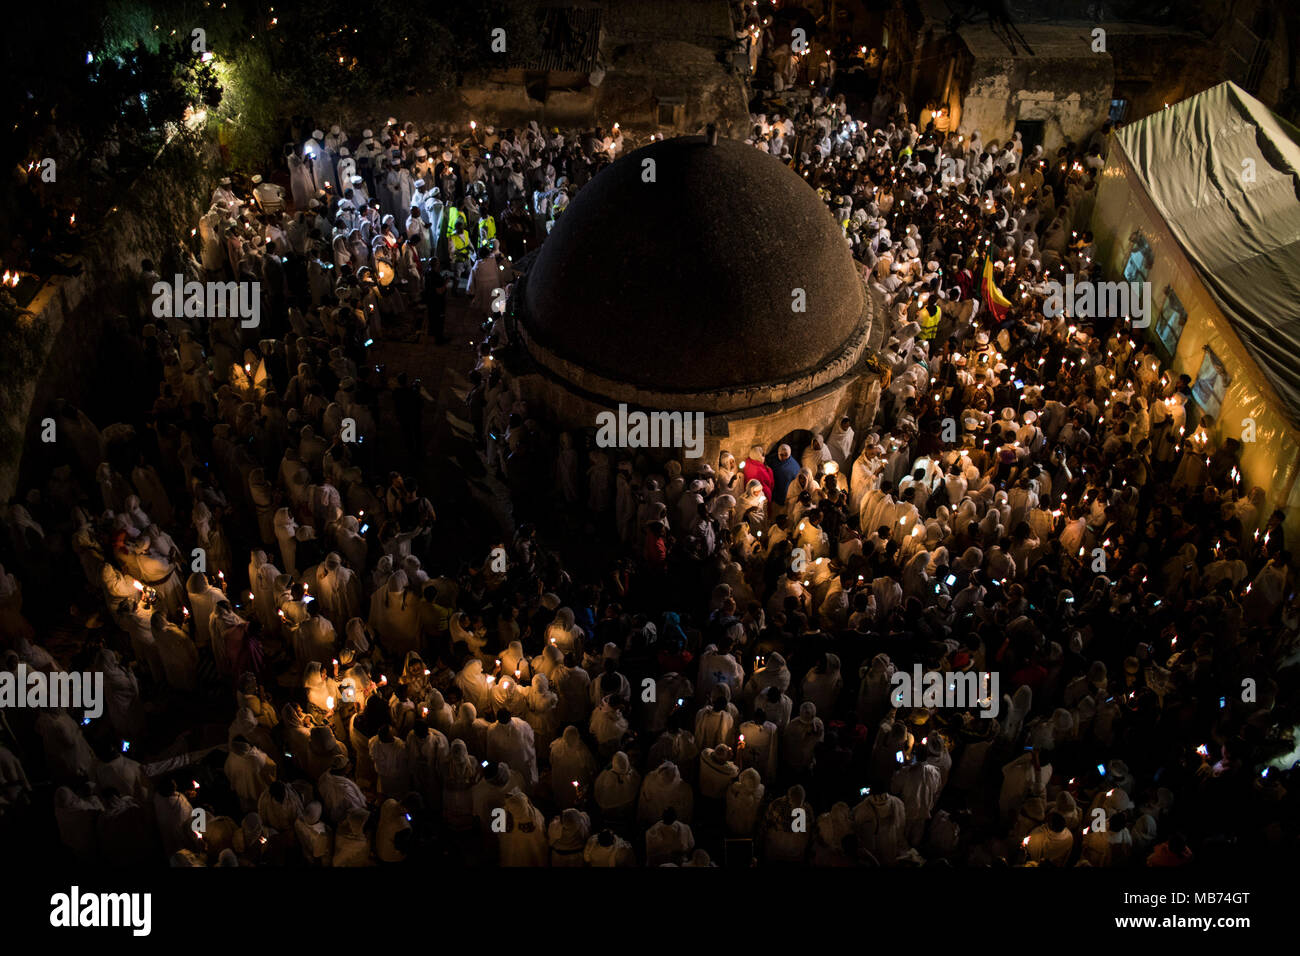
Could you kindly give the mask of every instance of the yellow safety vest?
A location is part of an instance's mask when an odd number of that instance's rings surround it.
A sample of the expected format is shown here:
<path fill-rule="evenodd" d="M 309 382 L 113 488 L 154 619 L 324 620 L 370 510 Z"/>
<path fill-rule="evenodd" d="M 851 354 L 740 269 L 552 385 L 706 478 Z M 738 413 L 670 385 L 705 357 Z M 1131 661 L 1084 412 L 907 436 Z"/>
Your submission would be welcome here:
<path fill-rule="evenodd" d="M 942 315 L 940 308 L 935 304 L 932 312 L 923 310 L 920 313 L 921 320 L 918 338 L 924 341 L 934 340 Z"/>
<path fill-rule="evenodd" d="M 489 214 L 483 217 L 478 224 L 480 245 L 495 239 L 496 227 L 494 217 Z"/>
<path fill-rule="evenodd" d="M 470 241 L 467 235 L 459 233 L 451 237 L 451 241 L 453 256 L 457 259 L 468 259 L 470 253 L 471 247 Z"/>

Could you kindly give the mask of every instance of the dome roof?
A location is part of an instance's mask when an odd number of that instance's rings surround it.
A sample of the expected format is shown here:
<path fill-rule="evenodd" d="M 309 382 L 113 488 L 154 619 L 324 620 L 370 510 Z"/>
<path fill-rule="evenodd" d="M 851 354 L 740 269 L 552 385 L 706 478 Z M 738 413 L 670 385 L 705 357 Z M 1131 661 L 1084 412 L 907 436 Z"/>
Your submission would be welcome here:
<path fill-rule="evenodd" d="M 526 279 L 522 317 L 527 336 L 570 363 L 613 380 L 665 392 L 700 392 L 787 381 L 814 373 L 842 354 L 866 323 L 864 291 L 842 232 L 813 188 L 774 157 L 737 141 L 721 140 L 711 147 L 701 135 L 657 142 L 622 157 L 581 189 L 554 225 Z M 654 159 L 654 182 L 643 182 L 643 163 Z M 795 289 L 803 289 L 805 312 L 793 312 Z"/>

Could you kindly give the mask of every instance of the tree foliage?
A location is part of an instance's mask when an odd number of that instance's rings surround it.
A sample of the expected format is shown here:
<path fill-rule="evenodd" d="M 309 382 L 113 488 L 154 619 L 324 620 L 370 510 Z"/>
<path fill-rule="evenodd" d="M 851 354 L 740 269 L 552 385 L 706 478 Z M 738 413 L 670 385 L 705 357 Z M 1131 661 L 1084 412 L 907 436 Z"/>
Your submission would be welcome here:
<path fill-rule="evenodd" d="M 294 109 L 307 111 L 349 101 L 370 104 L 407 94 L 446 89 L 537 55 L 540 44 L 535 0 L 466 0 L 457 3 L 378 0 L 362 5 L 343 0 L 276 6 L 273 0 L 157 0 L 53 0 L 24 8 L 23 15 L 7 20 L 4 40 L 6 55 L 0 69 L 6 92 L 8 163 L 18 162 L 55 126 L 92 150 L 107 139 L 149 141 L 168 123 L 181 121 L 189 108 L 214 108 L 227 98 L 219 116 L 234 153 L 245 159 L 275 143 L 275 131 Z M 206 64 L 192 47 L 192 30 L 201 28 L 214 62 Z M 492 51 L 493 30 L 505 30 L 506 53 Z"/>

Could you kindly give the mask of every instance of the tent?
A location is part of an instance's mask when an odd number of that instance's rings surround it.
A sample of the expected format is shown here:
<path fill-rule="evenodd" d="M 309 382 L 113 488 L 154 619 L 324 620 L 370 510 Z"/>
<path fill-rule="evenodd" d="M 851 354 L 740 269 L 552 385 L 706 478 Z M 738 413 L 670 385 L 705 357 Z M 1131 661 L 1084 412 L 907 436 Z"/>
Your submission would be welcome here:
<path fill-rule="evenodd" d="M 1285 508 L 1292 541 L 1300 530 L 1300 394 L 1300 132 L 1230 81 L 1202 92 L 1115 132 L 1092 216 L 1104 271 L 1151 284 L 1153 311 L 1146 333 L 1177 374 L 1190 375 L 1198 412 L 1214 416 L 1216 441 L 1241 440 L 1242 471 L 1247 483 L 1264 488 L 1269 508 Z"/>

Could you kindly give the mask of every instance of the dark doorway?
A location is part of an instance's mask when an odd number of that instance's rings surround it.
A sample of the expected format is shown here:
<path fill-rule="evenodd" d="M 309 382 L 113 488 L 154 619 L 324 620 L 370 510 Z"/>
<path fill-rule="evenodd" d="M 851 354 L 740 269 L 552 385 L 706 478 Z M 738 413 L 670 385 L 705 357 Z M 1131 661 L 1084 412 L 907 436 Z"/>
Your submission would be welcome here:
<path fill-rule="evenodd" d="M 806 429 L 797 429 L 788 433 L 778 441 L 771 444 L 765 457 L 765 463 L 770 467 L 774 467 L 779 460 L 778 453 L 780 444 L 788 444 L 791 449 L 791 455 L 796 461 L 800 460 L 804 451 L 811 443 L 813 436 L 813 431 Z"/>
<path fill-rule="evenodd" d="M 1023 149 L 1022 155 L 1027 156 L 1033 152 L 1034 147 L 1042 145 L 1044 126 L 1044 120 L 1018 120 L 1015 125 L 1015 132 L 1020 133 Z"/>

